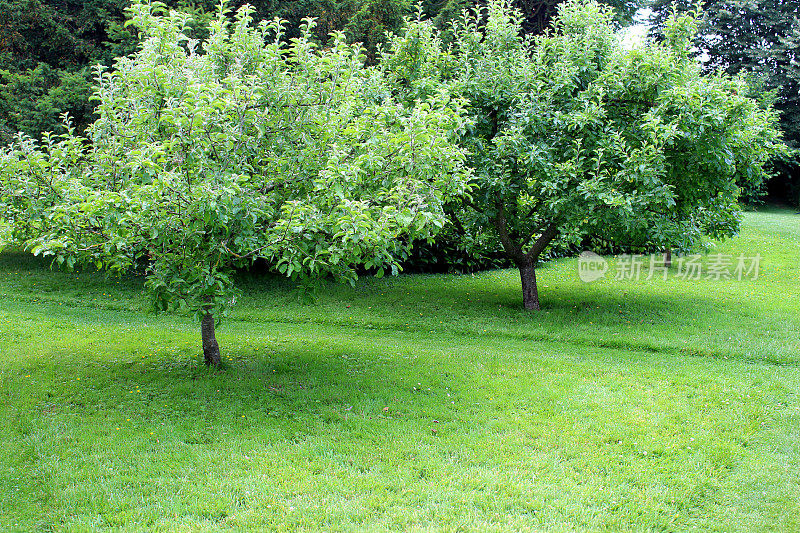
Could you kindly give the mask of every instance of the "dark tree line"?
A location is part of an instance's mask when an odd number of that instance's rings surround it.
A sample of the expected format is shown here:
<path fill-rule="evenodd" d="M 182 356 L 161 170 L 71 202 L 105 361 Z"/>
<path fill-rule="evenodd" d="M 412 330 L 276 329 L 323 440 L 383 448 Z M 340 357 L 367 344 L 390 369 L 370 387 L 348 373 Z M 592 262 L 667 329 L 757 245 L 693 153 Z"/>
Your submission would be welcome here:
<path fill-rule="evenodd" d="M 0 0 L 0 143 L 6 144 L 19 130 L 37 137 L 42 131 L 60 131 L 61 113 L 70 112 L 79 130 L 93 120 L 93 106 L 89 100 L 92 82 L 92 66 L 98 63 L 110 65 L 114 57 L 130 54 L 135 49 L 136 34 L 125 26 L 127 0 Z M 256 19 L 282 18 L 289 21 L 287 38 L 297 37 L 297 28 L 305 17 L 316 17 L 315 40 L 324 44 L 332 31 L 344 31 L 350 42 L 362 42 L 371 60 L 389 33 L 397 31 L 405 18 L 415 10 L 411 0 L 230 0 L 230 8 L 235 9 L 246 3 L 253 4 Z M 525 13 L 524 29 L 531 33 L 541 33 L 554 16 L 556 6 L 563 0 L 517 0 L 516 5 Z M 434 19 L 440 28 L 445 28 L 467 8 L 475 7 L 475 0 L 424 0 L 422 6 L 426 17 Z M 165 0 L 168 6 L 192 12 L 200 29 L 218 4 L 217 0 Z M 632 0 L 606 0 L 629 20 L 637 5 Z"/>

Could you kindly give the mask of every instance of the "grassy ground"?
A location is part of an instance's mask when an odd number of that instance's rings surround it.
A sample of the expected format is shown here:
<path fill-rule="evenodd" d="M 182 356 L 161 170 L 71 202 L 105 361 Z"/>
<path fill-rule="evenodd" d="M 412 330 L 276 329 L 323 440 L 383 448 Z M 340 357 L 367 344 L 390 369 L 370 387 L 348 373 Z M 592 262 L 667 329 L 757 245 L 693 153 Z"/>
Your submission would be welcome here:
<path fill-rule="evenodd" d="M 799 531 L 800 520 L 800 215 L 776 210 L 746 215 L 742 236 L 718 246 L 714 253 L 763 255 L 757 280 L 657 280 L 580 282 L 575 260 L 557 261 L 538 272 L 545 311 L 534 315 L 520 311 L 517 273 L 503 270 L 472 276 L 409 276 L 360 282 L 356 288 L 328 285 L 314 305 L 303 305 L 286 281 L 253 277 L 242 279 L 243 295 L 233 317 L 218 332 L 227 367 L 214 373 L 200 367 L 198 326 L 182 316 L 148 314 L 139 279 L 107 280 L 97 273 L 61 274 L 26 255 L 6 250 L 0 260 L 0 529 L 15 531 L 207 531 L 230 530 L 310 531 L 391 530 L 414 531 Z"/>

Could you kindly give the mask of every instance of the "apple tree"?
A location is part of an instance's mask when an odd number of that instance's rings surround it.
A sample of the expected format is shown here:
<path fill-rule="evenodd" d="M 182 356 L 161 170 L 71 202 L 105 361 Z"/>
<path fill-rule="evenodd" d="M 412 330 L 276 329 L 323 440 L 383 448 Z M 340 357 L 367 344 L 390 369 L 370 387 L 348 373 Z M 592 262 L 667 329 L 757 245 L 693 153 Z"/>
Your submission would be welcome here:
<path fill-rule="evenodd" d="M 292 278 L 330 276 L 353 281 L 357 264 L 375 270 L 396 269 L 397 259 L 414 239 L 429 238 L 444 224 L 443 201 L 466 190 L 470 174 L 455 136 L 467 123 L 457 103 L 441 90 L 419 100 L 413 108 L 394 101 L 383 70 L 365 67 L 361 49 L 335 34 L 331 46 L 321 51 L 310 39 L 314 21 L 306 20 L 299 38 L 286 40 L 281 20 L 253 24 L 249 5 L 238 10 L 232 19 L 223 4 L 202 43 L 191 38 L 189 16 L 153 3 L 135 3 L 129 10 L 142 39 L 134 55 L 117 59 L 111 70 L 97 69 L 95 95 L 98 117 L 85 140 L 72 131 L 62 136 L 46 135 L 41 143 L 21 135 L 0 154 L 0 225 L 5 242 L 15 242 L 67 266 L 89 263 L 110 271 L 125 271 L 136 265 L 146 265 L 146 286 L 158 309 L 186 309 L 200 320 L 205 364 L 218 365 L 221 357 L 214 332 L 216 322 L 228 313 L 235 300 L 234 272 L 260 258 Z"/>
<path fill-rule="evenodd" d="M 551 32 L 532 38 L 520 37 L 520 15 L 504 0 L 490 0 L 485 12 L 466 13 L 454 29 L 454 45 L 445 49 L 428 21 L 410 21 L 405 34 L 392 40 L 393 60 L 402 64 L 392 67 L 397 95 L 411 101 L 433 94 L 445 84 L 453 95 L 464 99 L 472 121 L 460 139 L 475 173 L 475 190 L 450 213 L 455 227 L 471 224 L 470 232 L 490 235 L 520 272 L 524 308 L 540 309 L 535 268 L 544 250 L 556 239 L 578 240 L 589 234 L 636 241 L 653 248 L 695 243 L 704 236 L 730 237 L 739 229 L 738 183 L 758 183 L 766 177 L 764 167 L 771 155 L 783 149 L 773 110 L 747 98 L 744 82 L 721 75 L 704 75 L 690 50 L 696 22 L 690 15 L 671 18 L 664 43 L 648 42 L 632 50 L 623 49 L 609 9 L 595 2 L 571 0 L 561 5 Z"/>

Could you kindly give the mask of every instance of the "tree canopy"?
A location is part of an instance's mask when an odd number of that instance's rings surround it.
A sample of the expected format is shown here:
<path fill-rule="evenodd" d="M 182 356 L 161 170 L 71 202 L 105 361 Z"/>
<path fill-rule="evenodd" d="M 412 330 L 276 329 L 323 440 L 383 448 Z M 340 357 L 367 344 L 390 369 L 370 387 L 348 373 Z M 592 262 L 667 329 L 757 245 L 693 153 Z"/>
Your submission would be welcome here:
<path fill-rule="evenodd" d="M 20 243 L 65 265 L 90 264 L 116 272 L 144 264 L 147 276 L 146 286 L 159 309 L 186 308 L 201 320 L 207 364 L 220 362 L 213 331 L 214 321 L 225 315 L 235 300 L 234 270 L 261 258 L 292 278 L 331 275 L 354 281 L 357 264 L 373 269 L 394 268 L 403 249 L 416 238 L 427 238 L 444 224 L 442 201 L 465 191 L 469 174 L 454 136 L 466 125 L 459 105 L 443 92 L 429 95 L 411 109 L 394 101 L 384 71 L 365 66 L 362 51 L 337 34 L 329 48 L 321 49 L 312 42 L 313 21 L 306 21 L 299 37 L 286 41 L 281 21 L 253 23 L 252 8 L 242 7 L 231 21 L 224 5 L 208 26 L 206 41 L 193 40 L 189 16 L 155 3 L 134 5 L 130 12 L 143 40 L 134 55 L 118 59 L 111 70 L 98 68 L 94 93 L 99 117 L 90 127 L 87 141 L 71 130 L 63 136 L 46 135 L 42 144 L 24 135 L 0 154 L 0 215 L 10 228 L 4 241 Z"/>

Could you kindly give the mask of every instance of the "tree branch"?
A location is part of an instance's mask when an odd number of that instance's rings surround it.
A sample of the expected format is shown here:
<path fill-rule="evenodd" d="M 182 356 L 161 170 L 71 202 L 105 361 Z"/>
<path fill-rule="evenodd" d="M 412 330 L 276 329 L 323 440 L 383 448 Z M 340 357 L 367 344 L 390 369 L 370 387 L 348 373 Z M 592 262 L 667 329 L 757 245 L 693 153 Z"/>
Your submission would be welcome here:
<path fill-rule="evenodd" d="M 526 261 L 530 263 L 537 261 L 539 256 L 549 243 L 557 236 L 559 231 L 557 222 L 551 222 L 542 232 L 525 255 Z M 538 227 L 543 228 L 544 223 Z"/>
<path fill-rule="evenodd" d="M 520 265 L 526 261 L 526 257 L 520 246 L 512 241 L 509 233 L 508 226 L 503 207 L 500 205 L 497 215 L 491 219 L 500 237 L 501 242 L 505 251 L 508 256 L 515 264 Z"/>

